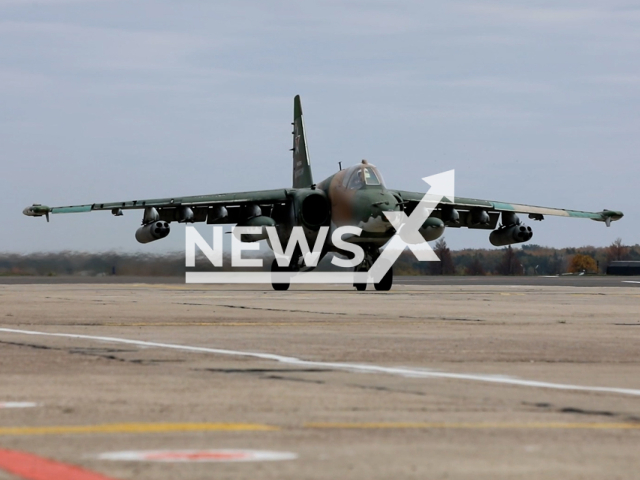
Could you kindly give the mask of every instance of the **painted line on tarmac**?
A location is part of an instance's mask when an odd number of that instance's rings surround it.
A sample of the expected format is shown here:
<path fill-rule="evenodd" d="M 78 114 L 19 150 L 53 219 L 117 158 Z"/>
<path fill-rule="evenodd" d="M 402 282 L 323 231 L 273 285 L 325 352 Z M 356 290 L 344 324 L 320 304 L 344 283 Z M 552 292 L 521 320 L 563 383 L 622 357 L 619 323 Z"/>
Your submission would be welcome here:
<path fill-rule="evenodd" d="M 18 451 L 0 449 L 0 469 L 25 480 L 115 480 L 114 478 L 90 471 L 77 466 L 55 461 L 32 454 Z"/>
<path fill-rule="evenodd" d="M 622 281 L 622 283 L 640 284 L 640 281 Z"/>
<path fill-rule="evenodd" d="M 292 452 L 288 452 L 257 450 L 243 450 L 217 449 L 215 450 L 161 450 L 129 451 L 109 452 L 98 455 L 97 458 L 101 460 L 132 461 L 177 462 L 243 462 L 293 460 L 298 458 L 298 455 Z"/>
<path fill-rule="evenodd" d="M 640 390 L 636 389 L 609 387 L 587 386 L 529 380 L 503 375 L 453 373 L 406 367 L 387 367 L 368 364 L 361 364 L 334 362 L 310 361 L 288 356 L 265 353 L 190 346 L 110 337 L 75 334 L 42 332 L 36 331 L 0 328 L 0 332 L 29 335 L 68 338 L 150 347 L 163 348 L 182 351 L 217 354 L 219 355 L 247 357 L 299 366 L 320 367 L 359 373 L 379 373 L 400 376 L 410 378 L 438 378 L 474 381 L 519 386 L 543 388 L 560 390 L 623 394 L 627 395 L 640 396 Z"/>
<path fill-rule="evenodd" d="M 640 430 L 640 423 L 611 423 L 541 422 L 358 422 L 311 422 L 298 426 L 280 426 L 253 424 L 214 424 L 208 423 L 168 424 L 164 423 L 154 424 L 111 424 L 31 427 L 10 427 L 0 428 L 0 436 L 29 436 L 52 435 L 85 434 L 155 434 L 183 432 L 223 431 L 227 432 L 248 431 L 276 431 L 306 429 L 341 429 L 364 430 L 407 429 L 548 429 L 620 430 Z"/>
<path fill-rule="evenodd" d="M 140 434 L 151 433 L 183 432 L 198 431 L 271 431 L 280 430 L 279 427 L 261 424 L 239 423 L 117 423 L 115 424 L 81 425 L 59 426 L 23 427 L 0 427 L 0 436 L 56 435 L 67 434 L 99 434 L 132 433 Z"/>
<path fill-rule="evenodd" d="M 38 404 L 34 402 L 0 402 L 0 409 L 9 408 L 29 408 L 36 407 Z"/>
<path fill-rule="evenodd" d="M 640 423 L 574 423 L 552 422 L 531 422 L 519 423 L 509 422 L 501 423 L 469 422 L 463 422 L 449 423 L 445 422 L 425 423 L 404 422 L 376 423 L 310 423 L 304 424 L 304 428 L 315 429 L 613 429 L 640 430 Z"/>

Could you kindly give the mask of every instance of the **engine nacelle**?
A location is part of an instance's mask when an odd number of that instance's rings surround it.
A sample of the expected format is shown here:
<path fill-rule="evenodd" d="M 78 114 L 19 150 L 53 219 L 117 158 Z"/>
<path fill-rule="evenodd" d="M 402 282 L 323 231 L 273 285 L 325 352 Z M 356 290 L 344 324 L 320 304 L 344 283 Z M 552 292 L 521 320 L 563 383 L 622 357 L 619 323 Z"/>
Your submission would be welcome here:
<path fill-rule="evenodd" d="M 492 245 L 497 246 L 505 246 L 525 242 L 531 239 L 533 235 L 532 228 L 524 225 L 524 224 L 520 224 L 500 228 L 491 232 L 489 239 Z"/>
<path fill-rule="evenodd" d="M 170 232 L 170 228 L 169 223 L 162 221 L 157 221 L 143 226 L 138 229 L 135 234 L 135 237 L 137 241 L 144 244 L 161 239 L 167 237 Z"/>
<path fill-rule="evenodd" d="M 328 225 L 330 218 L 330 204 L 324 191 L 317 189 L 311 189 L 309 190 L 301 190 L 294 193 L 294 198 L 295 214 L 299 223 L 308 230 L 312 232 L 317 232 L 321 226 Z"/>
<path fill-rule="evenodd" d="M 237 233 L 235 228 L 233 230 L 233 234 L 235 237 L 243 242 L 255 242 L 268 239 L 268 234 L 266 228 L 263 228 L 269 226 L 273 227 L 277 226 L 275 220 L 267 216 L 256 216 L 238 223 L 236 227 L 260 227 L 260 233 L 254 234 L 241 234 Z"/>
<path fill-rule="evenodd" d="M 437 239 L 441 237 L 445 231 L 445 227 L 444 223 L 441 219 L 433 217 L 426 218 L 427 219 L 419 230 L 419 232 L 423 238 L 427 241 L 432 241 Z"/>

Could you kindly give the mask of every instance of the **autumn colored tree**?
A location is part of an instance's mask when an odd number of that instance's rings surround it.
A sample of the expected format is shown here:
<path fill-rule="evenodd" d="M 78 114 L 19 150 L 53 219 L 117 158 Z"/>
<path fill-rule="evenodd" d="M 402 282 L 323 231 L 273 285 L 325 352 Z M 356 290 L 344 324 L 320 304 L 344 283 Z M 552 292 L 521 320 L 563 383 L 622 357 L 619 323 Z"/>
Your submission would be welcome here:
<path fill-rule="evenodd" d="M 430 273 L 437 275 L 453 275 L 455 272 L 455 268 L 450 249 L 448 247 L 444 238 L 444 236 L 435 243 L 434 251 L 440 260 L 440 262 L 430 262 Z"/>
<path fill-rule="evenodd" d="M 627 259 L 629 248 L 623 245 L 621 238 L 617 238 L 607 249 L 607 263 L 611 263 L 613 261 L 618 261 Z"/>
<path fill-rule="evenodd" d="M 589 255 L 581 254 L 576 254 L 572 259 L 569 268 L 569 272 L 574 273 L 586 272 L 589 273 L 597 273 L 597 264 L 594 258 Z"/>

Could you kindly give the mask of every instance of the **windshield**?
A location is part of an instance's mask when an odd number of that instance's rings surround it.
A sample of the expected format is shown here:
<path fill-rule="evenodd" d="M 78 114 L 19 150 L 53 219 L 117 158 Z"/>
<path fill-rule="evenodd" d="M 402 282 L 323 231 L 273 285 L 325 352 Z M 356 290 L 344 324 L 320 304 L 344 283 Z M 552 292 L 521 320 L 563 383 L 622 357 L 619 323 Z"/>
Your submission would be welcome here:
<path fill-rule="evenodd" d="M 349 178 L 347 189 L 361 189 L 364 185 L 379 186 L 382 184 L 380 179 L 375 170 L 371 166 L 356 168 Z"/>
<path fill-rule="evenodd" d="M 368 185 L 381 185 L 381 182 L 373 168 L 369 167 L 365 167 L 363 170 L 365 183 Z"/>

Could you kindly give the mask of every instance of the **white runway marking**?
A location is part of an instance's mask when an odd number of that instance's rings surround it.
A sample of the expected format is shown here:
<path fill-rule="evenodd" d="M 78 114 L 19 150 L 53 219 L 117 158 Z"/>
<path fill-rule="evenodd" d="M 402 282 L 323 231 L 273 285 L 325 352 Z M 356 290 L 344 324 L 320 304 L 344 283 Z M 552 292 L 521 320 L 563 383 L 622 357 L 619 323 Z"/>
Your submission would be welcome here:
<path fill-rule="evenodd" d="M 0 409 L 7 408 L 27 408 L 36 407 L 37 405 L 36 403 L 32 402 L 0 402 Z"/>
<path fill-rule="evenodd" d="M 622 283 L 640 284 L 640 281 L 622 281 Z"/>
<path fill-rule="evenodd" d="M 297 458 L 297 454 L 290 452 L 284 452 L 257 450 L 232 450 L 224 449 L 222 450 L 161 450 L 139 451 L 125 451 L 104 453 L 97 456 L 98 459 L 105 460 L 142 461 L 171 462 L 240 462 L 263 461 L 293 460 Z"/>
<path fill-rule="evenodd" d="M 203 353 L 210 353 L 231 356 L 239 356 L 255 358 L 299 366 L 328 368 L 360 373 L 380 373 L 413 378 L 439 378 L 465 380 L 512 385 L 565 390 L 611 393 L 640 396 L 640 390 L 636 389 L 576 385 L 546 382 L 522 379 L 501 375 L 452 373 L 415 368 L 401 367 L 388 367 L 366 364 L 360 364 L 333 362 L 309 361 L 287 356 L 265 353 L 241 351 L 161 343 L 118 338 L 77 334 L 56 333 L 0 328 L 0 332 L 31 335 L 58 337 L 91 340 L 140 346 L 144 348 L 152 347 Z"/>

